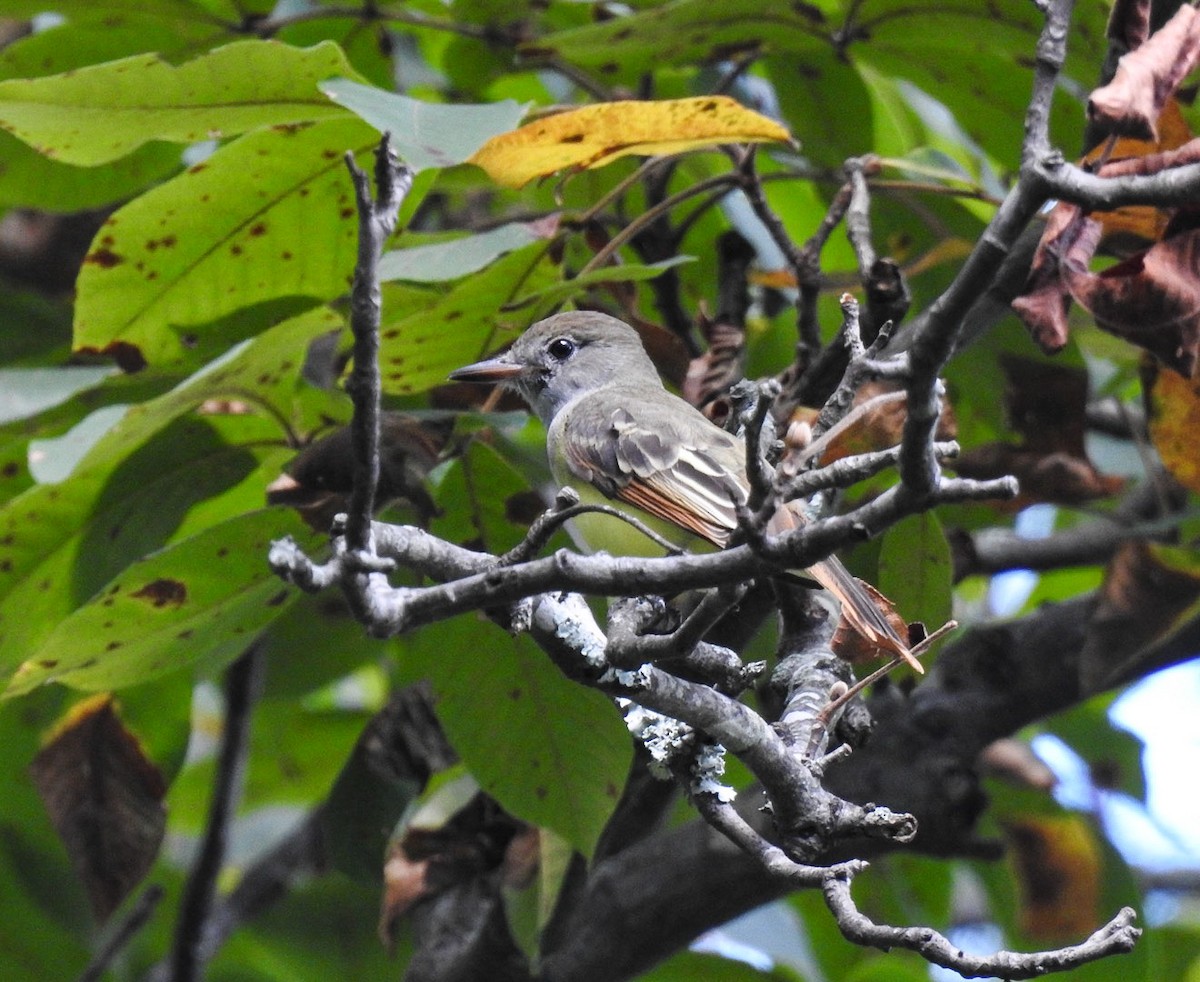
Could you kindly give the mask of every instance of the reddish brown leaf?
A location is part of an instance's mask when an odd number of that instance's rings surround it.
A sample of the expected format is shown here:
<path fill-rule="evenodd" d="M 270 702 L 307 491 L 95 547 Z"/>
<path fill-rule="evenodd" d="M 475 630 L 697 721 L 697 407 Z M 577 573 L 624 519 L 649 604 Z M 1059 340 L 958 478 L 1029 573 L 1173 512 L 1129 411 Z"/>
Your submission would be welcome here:
<path fill-rule="evenodd" d="M 71 710 L 32 762 L 31 772 L 36 788 L 84 886 L 97 920 L 105 921 L 150 869 L 163 838 L 166 814 L 162 801 L 166 788 L 161 774 L 119 719 L 111 696 L 105 693 L 84 701 Z"/>
<path fill-rule="evenodd" d="M 1200 63 L 1200 11 L 1185 3 L 1165 26 L 1156 32 L 1142 45 L 1121 58 L 1115 76 L 1109 84 L 1093 92 L 1088 104 L 1088 113 L 1093 122 L 1112 133 L 1153 140 L 1157 135 L 1157 120 L 1168 98 L 1174 95 L 1183 79 Z"/>
<path fill-rule="evenodd" d="M 1064 278 L 1073 298 L 1092 314 L 1098 326 L 1151 352 L 1183 376 L 1190 377 L 1195 369 L 1200 343 L 1200 230 L 1193 229 L 1173 236 L 1099 273 L 1068 266 L 1064 266 Z"/>
<path fill-rule="evenodd" d="M 1058 352 L 1066 343 L 1069 336 L 1067 318 L 1071 299 L 1062 277 L 1062 271 L 1068 263 L 1086 270 L 1100 240 L 1102 226 L 1074 205 L 1060 202 L 1052 211 L 1034 257 L 1024 290 L 1012 303 L 1013 308 L 1040 347 L 1048 353 Z"/>

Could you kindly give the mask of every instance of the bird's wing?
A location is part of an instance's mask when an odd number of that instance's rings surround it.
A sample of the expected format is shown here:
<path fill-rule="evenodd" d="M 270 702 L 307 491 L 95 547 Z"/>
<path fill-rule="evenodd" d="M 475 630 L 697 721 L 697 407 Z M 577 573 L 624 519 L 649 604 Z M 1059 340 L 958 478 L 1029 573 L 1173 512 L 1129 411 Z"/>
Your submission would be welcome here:
<path fill-rule="evenodd" d="M 674 402 L 661 405 L 642 394 L 614 409 L 612 400 L 581 400 L 568 415 L 568 432 L 563 433 L 561 451 L 571 471 L 607 495 L 674 524 L 717 545 L 723 545 L 737 526 L 737 504 L 746 499 L 743 444 L 698 414 L 688 404 L 664 392 L 660 395 Z M 685 425 L 679 425 L 681 407 L 686 408 Z M 696 420 L 686 418 L 695 412 Z"/>

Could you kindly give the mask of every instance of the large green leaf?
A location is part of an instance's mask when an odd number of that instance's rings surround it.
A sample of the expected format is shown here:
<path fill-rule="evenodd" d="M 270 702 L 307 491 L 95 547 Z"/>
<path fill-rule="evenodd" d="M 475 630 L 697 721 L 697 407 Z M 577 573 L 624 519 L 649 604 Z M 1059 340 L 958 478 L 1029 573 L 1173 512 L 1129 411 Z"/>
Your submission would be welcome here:
<path fill-rule="evenodd" d="M 277 474 L 286 457 L 277 417 L 299 424 L 311 421 L 300 403 L 328 413 L 333 397 L 311 390 L 316 402 L 300 399 L 296 381 L 306 342 L 338 323 L 326 313 L 316 312 L 279 326 L 249 344 L 233 358 L 166 395 L 136 407 L 91 448 L 64 483 L 36 485 L 10 501 L 0 513 L 0 674 L 6 676 L 65 618 L 137 558 L 262 506 L 265 485 Z M 208 398 L 244 398 L 255 393 L 274 415 L 192 417 L 190 410 Z"/>
<path fill-rule="evenodd" d="M 313 539 L 300 521 L 279 509 L 267 509 L 228 520 L 129 566 L 90 601 L 66 618 L 18 668 L 4 694 L 16 696 L 52 680 L 87 690 L 112 689 L 141 682 L 201 662 L 206 670 L 215 670 L 237 657 L 294 596 L 270 571 L 263 559 L 273 536 L 289 533 L 308 542 Z"/>
<path fill-rule="evenodd" d="M 511 637 L 483 619 L 461 618 L 418 631 L 402 656 L 401 669 L 408 679 L 428 677 L 434 686 L 437 710 L 450 740 L 480 785 L 514 815 L 554 830 L 584 854 L 590 854 L 619 797 L 631 758 L 631 741 L 617 711 L 608 699 L 565 679 L 527 636 Z"/>
<path fill-rule="evenodd" d="M 205 326 L 239 309 L 281 298 L 298 297 L 327 300 L 347 290 L 355 261 L 357 224 L 353 193 L 343 159 L 344 152 L 367 153 L 378 139 L 374 131 L 357 119 L 343 119 L 307 126 L 277 128 L 244 136 L 180 176 L 133 201 L 110 217 L 94 242 L 79 278 L 74 341 L 76 348 L 109 352 L 127 369 L 185 359 L 193 348 L 204 343 Z"/>
<path fill-rule="evenodd" d="M 456 283 L 433 302 L 414 309 L 389 305 L 387 290 L 384 295 L 384 318 L 381 328 L 380 364 L 384 391 L 396 394 L 414 394 L 446 381 L 449 371 L 478 359 L 485 349 L 497 347 L 499 337 L 512 338 L 549 309 L 545 303 L 532 303 L 507 313 L 502 309 L 522 291 L 537 292 L 559 282 L 558 270 L 546 255 L 546 243 L 536 242 L 503 256 L 483 270 Z"/>
<path fill-rule="evenodd" d="M 155 139 L 187 144 L 228 136 L 263 127 L 342 117 L 346 113 L 321 95 L 315 86 L 322 79 L 354 72 L 338 46 L 326 43 L 304 51 L 270 41 L 241 41 L 218 48 L 176 69 L 156 55 L 141 55 L 38 79 L 12 79 L 0 82 L 0 126 L 46 155 L 66 163 L 92 166 L 112 161 Z"/>

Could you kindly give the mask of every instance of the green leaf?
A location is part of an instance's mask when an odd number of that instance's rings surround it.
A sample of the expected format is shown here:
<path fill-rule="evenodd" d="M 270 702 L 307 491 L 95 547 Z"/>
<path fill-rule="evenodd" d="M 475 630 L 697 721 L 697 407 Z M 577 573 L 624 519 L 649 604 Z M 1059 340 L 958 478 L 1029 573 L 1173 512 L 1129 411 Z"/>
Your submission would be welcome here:
<path fill-rule="evenodd" d="M 35 486 L 9 501 L 0 513 L 0 675 L 7 676 L 17 662 L 26 658 L 55 626 L 137 558 L 263 505 L 265 485 L 278 474 L 287 453 L 281 445 L 278 423 L 264 415 L 193 417 L 186 414 L 205 399 L 257 394 L 280 417 L 302 422 L 309 418 L 298 406 L 297 378 L 306 342 L 339 322 L 326 312 L 315 312 L 279 326 L 250 343 L 233 358 L 166 395 L 136 407 L 90 449 L 65 483 Z M 302 402 L 326 413 L 336 397 L 311 390 L 314 398 Z"/>
<path fill-rule="evenodd" d="M 72 614 L 19 666 L 4 694 L 10 698 L 52 681 L 91 691 L 120 688 L 201 662 L 210 672 L 235 659 L 294 596 L 267 567 L 264 558 L 272 536 L 290 534 L 310 543 L 312 538 L 302 523 L 276 508 L 236 517 L 129 566 L 90 601 Z"/>
<path fill-rule="evenodd" d="M 513 222 L 485 232 L 435 243 L 390 251 L 380 259 L 379 274 L 382 281 L 437 282 L 457 279 L 480 270 L 503 255 L 549 237 L 545 230 L 531 223 Z"/>
<path fill-rule="evenodd" d="M 695 261 L 695 256 L 678 256 L 652 264 L 625 264 L 594 269 L 571 278 L 525 294 L 509 305 L 507 309 L 515 309 L 534 304 L 541 308 L 556 306 L 580 295 L 593 285 L 629 282 L 643 282 L 655 279 L 668 270 Z"/>
<path fill-rule="evenodd" d="M 949 545 L 937 519 L 932 513 L 926 512 L 905 519 L 887 531 L 882 538 L 879 562 L 879 590 L 895 604 L 897 610 L 906 621 L 920 621 L 931 632 L 950 620 L 952 609 L 952 563 Z"/>
<path fill-rule="evenodd" d="M 455 460 L 435 470 L 431 480 L 433 495 L 441 513 L 431 523 L 432 533 L 448 540 L 498 554 L 507 551 L 522 540 L 532 519 L 543 507 L 539 496 L 531 490 L 527 479 L 519 473 L 489 445 L 477 440 L 470 443 L 465 452 Z"/>
<path fill-rule="evenodd" d="M 118 159 L 152 140 L 191 143 L 230 136 L 261 127 L 343 117 L 345 112 L 320 95 L 315 85 L 324 78 L 353 73 L 340 48 L 329 42 L 304 51 L 269 41 L 241 41 L 221 47 L 176 68 L 155 55 L 139 55 L 54 76 L 35 79 L 12 79 L 0 82 L 0 126 L 49 157 L 66 163 L 90 166 Z"/>
<path fill-rule="evenodd" d="M 619 797 L 631 758 L 631 741 L 616 709 L 606 697 L 566 680 L 527 636 L 510 637 L 482 619 L 461 618 L 418 631 L 402 655 L 401 668 L 407 678 L 428 677 L 434 686 L 437 711 L 449 739 L 482 788 L 514 815 L 554 830 L 584 854 L 589 856 Z"/>
<path fill-rule="evenodd" d="M 424 102 L 344 79 L 331 79 L 319 87 L 329 98 L 351 110 L 381 133 L 390 132 L 393 146 L 409 166 L 418 171 L 435 167 L 445 167 L 464 162 L 490 138 L 516 128 L 526 108 L 511 100 L 483 105 L 453 105 Z"/>
<path fill-rule="evenodd" d="M 0 711 L 0 795 L 5 803 L 0 822 L 0 902 L 6 914 L 0 921 L 0 948 L 4 953 L 4 978 L 16 982 L 38 982 L 51 978 L 73 978 L 79 975 L 88 961 L 87 937 L 92 929 L 85 898 L 29 776 L 27 767 L 39 748 L 44 731 L 53 725 L 65 705 L 62 691 L 45 690 L 23 701 L 20 712 L 8 707 Z"/>
<path fill-rule="evenodd" d="M 307 126 L 274 129 L 244 136 L 178 177 L 135 200 L 109 218 L 92 245 L 79 278 L 74 343 L 77 349 L 110 353 L 126 368 L 186 361 L 196 345 L 204 346 L 206 326 L 237 310 L 281 298 L 300 297 L 316 301 L 334 298 L 348 288 L 355 260 L 357 225 L 352 189 L 343 159 L 344 152 L 369 153 L 378 137 L 357 119 L 343 119 Z"/>
<path fill-rule="evenodd" d="M 416 393 L 445 382 L 450 371 L 478 359 L 484 351 L 497 347 L 499 330 L 514 337 L 549 308 L 541 299 L 511 312 L 500 312 L 523 288 L 536 294 L 559 282 L 558 270 L 546 255 L 546 244 L 537 242 L 504 256 L 480 272 L 462 280 L 425 306 L 396 310 L 384 292 L 384 318 L 381 328 L 380 363 L 384 392 L 402 395 Z"/>
<path fill-rule="evenodd" d="M 798 982 L 801 977 L 792 970 L 779 966 L 763 971 L 744 962 L 708 953 L 686 951 L 676 955 L 644 975 L 637 976 L 641 982 Z"/>

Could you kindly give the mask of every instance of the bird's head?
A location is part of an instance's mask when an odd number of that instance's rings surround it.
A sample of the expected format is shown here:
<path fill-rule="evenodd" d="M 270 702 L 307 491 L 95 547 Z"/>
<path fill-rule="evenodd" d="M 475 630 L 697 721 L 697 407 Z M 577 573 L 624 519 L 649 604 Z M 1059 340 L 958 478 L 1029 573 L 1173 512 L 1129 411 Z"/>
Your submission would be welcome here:
<path fill-rule="evenodd" d="M 657 386 L 661 383 L 636 331 L 618 319 L 594 311 L 577 311 L 554 315 L 533 325 L 502 355 L 455 370 L 449 377 L 456 381 L 506 384 L 517 390 L 547 425 L 561 408 L 577 396 L 615 381 L 641 381 Z"/>

